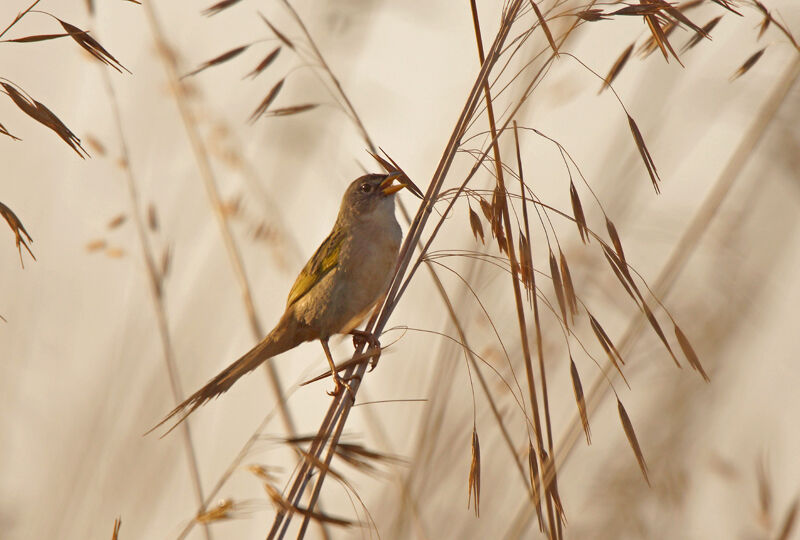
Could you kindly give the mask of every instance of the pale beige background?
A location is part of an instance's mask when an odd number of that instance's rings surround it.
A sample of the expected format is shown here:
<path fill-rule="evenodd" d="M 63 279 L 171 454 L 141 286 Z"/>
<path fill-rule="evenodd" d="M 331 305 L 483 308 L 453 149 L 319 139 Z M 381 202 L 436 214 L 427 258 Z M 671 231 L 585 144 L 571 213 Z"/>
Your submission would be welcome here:
<path fill-rule="evenodd" d="M 21 267 L 8 230 L 0 237 L 0 359 L 0 539 L 109 538 L 114 517 L 122 516 L 121 539 L 173 538 L 197 510 L 180 436 L 141 436 L 173 405 L 137 236 L 130 220 L 115 230 L 106 228 L 113 216 L 131 213 L 123 172 L 117 165 L 119 142 L 100 68 L 72 42 L 0 45 L 0 76 L 15 82 L 53 110 L 80 137 L 101 140 L 109 155 L 81 161 L 57 137 L 0 98 L 0 121 L 23 141 L 0 140 L 0 200 L 15 210 L 33 237 L 36 260 Z M 628 354 L 631 391 L 617 384 L 649 463 L 652 489 L 645 486 L 618 421 L 612 394 L 591 412 L 593 444 L 579 443 L 561 470 L 560 486 L 572 538 L 758 538 L 772 536 L 800 490 L 798 325 L 800 178 L 800 86 L 794 84 L 697 244 L 664 301 L 692 340 L 713 380 L 709 386 L 687 367 L 678 371 L 650 331 Z M 728 76 L 755 50 L 758 15 L 746 8 L 747 19 L 725 15 L 710 41 L 683 55 L 685 69 L 656 55 L 631 62 L 615 87 L 641 128 L 663 179 L 661 196 L 654 195 L 619 107 L 608 92 L 597 97 L 598 81 L 566 56 L 559 61 L 520 115 L 520 122 L 554 137 L 569 150 L 623 236 L 629 261 L 653 282 L 774 89 L 799 56 L 774 29 L 766 33 L 767 53 L 751 72 L 731 84 Z M 275 229 L 272 241 L 253 240 L 252 223 L 232 221 L 264 326 L 277 320 L 293 277 L 329 230 L 345 185 L 371 163 L 362 141 L 311 73 L 287 52 L 254 82 L 240 80 L 274 44 L 272 39 L 192 79 L 192 105 L 213 158 L 213 168 L 223 197 L 241 196 L 244 214 Z M 92 32 L 134 75 L 111 73 L 142 202 L 156 207 L 161 229 L 150 238 L 157 253 L 169 246 L 173 262 L 164 286 L 169 327 L 185 393 L 194 389 L 254 343 L 237 287 L 142 7 L 120 1 L 98 1 L 96 19 L 89 19 L 83 1 L 43 0 L 39 7 Z M 526 496 L 481 394 L 476 397 L 483 463 L 481 519 L 466 508 L 472 409 L 466 370 L 458 349 L 432 335 L 407 332 L 363 386 L 370 400 L 432 398 L 428 403 L 391 403 L 355 408 L 347 431 L 352 440 L 411 460 L 373 479 L 337 463 L 358 490 L 385 538 L 490 538 L 508 535 Z M 478 69 L 467 3 L 351 1 L 295 4 L 372 135 L 425 189 Z M 260 9 L 294 40 L 301 34 L 278 3 L 247 1 L 211 19 L 198 13 L 205 3 L 178 1 L 152 3 L 183 72 L 239 44 L 273 37 L 255 14 Z M 274 403 L 260 371 L 194 415 L 191 423 L 203 486 L 208 490 Z M 572 226 L 558 229 L 580 293 L 602 316 L 612 337 L 620 336 L 633 312 L 595 250 L 583 250 Z M 235 519 L 211 526 L 213 538 L 262 538 L 274 514 L 254 476 L 240 469 L 219 495 L 253 503 Z M 643 37 L 644 25 L 632 20 L 587 24 L 569 48 L 601 74 L 632 39 Z M 569 212 L 566 172 L 554 147 L 528 135 L 523 140 L 527 178 L 542 199 Z M 516 322 L 508 279 L 490 267 L 475 269 L 458 260 L 518 360 Z M 424 270 L 398 306 L 391 323 L 454 334 Z M 550 320 L 551 398 L 557 435 L 574 419 L 575 407 L 558 332 Z M 469 328 L 473 346 L 508 374 L 480 311 L 455 278 L 442 275 Z M 303 116 L 245 122 L 269 88 L 290 69 L 295 69 L 277 103 L 283 106 L 317 100 L 328 104 Z M 326 382 L 296 390 L 288 402 L 301 434 L 314 432 L 327 406 Z M 318 344 L 307 344 L 280 357 L 275 365 L 287 387 L 326 366 Z M 425 419 L 442 408 L 443 388 L 431 391 L 431 380 L 446 365 L 451 366 L 441 438 L 428 457 L 415 456 Z M 436 249 L 475 249 L 462 204 L 437 242 Z M 244 462 L 283 466 L 282 482 L 292 472 L 292 453 L 265 439 Z M 340 485 L 329 481 L 322 501 L 330 514 L 354 518 L 352 506 Z M 60 31 L 47 15 L 30 15 L 11 37 Z M 772 502 L 770 517 L 759 514 L 756 469 L 763 461 Z M 524 427 L 507 394 L 501 399 L 515 442 L 525 447 Z M 769 2 L 800 35 L 800 10 L 793 0 Z M 125 253 L 120 259 L 86 251 L 86 244 L 100 237 Z M 409 477 L 417 515 L 404 510 L 397 485 L 400 477 Z M 575 356 L 586 389 L 599 372 L 590 359 Z M 486 36 L 496 27 L 497 6 L 481 2 Z M 26 3 L 6 0 L 0 6 L 3 27 Z M 376 537 L 367 529 L 333 530 L 334 537 Z M 603 216 L 584 198 L 590 222 L 601 232 Z M 232 166 L 222 154 L 233 147 L 247 166 Z M 701 24 L 723 11 L 704 7 L 695 20 Z M 448 185 L 471 163 L 462 156 Z M 285 434 L 276 420 L 266 430 L 271 437 Z M 505 389 L 485 370 L 499 397 Z M 346 340 L 335 348 L 343 358 L 350 349 Z M 402 200 L 414 211 L 418 202 L 404 193 Z M 539 534 L 531 521 L 524 535 Z"/>

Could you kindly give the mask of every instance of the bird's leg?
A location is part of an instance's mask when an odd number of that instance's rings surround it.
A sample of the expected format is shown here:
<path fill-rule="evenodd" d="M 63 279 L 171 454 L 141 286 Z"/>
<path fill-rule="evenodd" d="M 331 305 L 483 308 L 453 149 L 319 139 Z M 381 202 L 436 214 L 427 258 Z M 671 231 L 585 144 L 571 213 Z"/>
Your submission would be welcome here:
<path fill-rule="evenodd" d="M 348 333 L 353 336 L 353 343 L 356 348 L 365 343 L 371 348 L 376 348 L 380 352 L 381 346 L 379 339 L 372 333 L 354 329 Z M 369 363 L 370 371 L 372 371 L 376 366 L 380 356 L 379 354 L 370 358 Z"/>
<path fill-rule="evenodd" d="M 327 339 L 320 339 L 322 346 L 331 369 L 331 374 L 335 385 L 334 392 L 326 392 L 332 396 L 336 394 L 344 387 L 350 394 L 352 400 L 355 401 L 355 396 L 349 384 L 341 379 L 338 373 L 330 351 Z"/>

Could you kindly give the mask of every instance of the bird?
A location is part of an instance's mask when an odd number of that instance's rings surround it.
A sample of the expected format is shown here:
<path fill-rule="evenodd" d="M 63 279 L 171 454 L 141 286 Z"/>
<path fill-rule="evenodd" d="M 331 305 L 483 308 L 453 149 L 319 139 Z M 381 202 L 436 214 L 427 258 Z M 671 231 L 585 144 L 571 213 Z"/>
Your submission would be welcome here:
<path fill-rule="evenodd" d="M 356 340 L 365 340 L 371 344 L 378 343 L 374 336 L 356 329 L 382 298 L 390 284 L 402 239 L 402 230 L 395 217 L 395 193 L 406 187 L 420 199 L 423 195 L 404 173 L 396 171 L 385 174 L 365 174 L 351 182 L 344 193 L 336 220 L 330 233 L 300 272 L 290 290 L 284 312 L 275 327 L 260 342 L 172 410 L 153 430 L 179 415 L 179 419 L 170 431 L 203 404 L 227 391 L 237 380 L 269 359 L 308 341 L 319 340 L 329 363 L 336 393 L 343 389 L 353 394 L 349 384 L 339 377 L 328 343 L 329 338 L 336 334 L 352 334 Z"/>

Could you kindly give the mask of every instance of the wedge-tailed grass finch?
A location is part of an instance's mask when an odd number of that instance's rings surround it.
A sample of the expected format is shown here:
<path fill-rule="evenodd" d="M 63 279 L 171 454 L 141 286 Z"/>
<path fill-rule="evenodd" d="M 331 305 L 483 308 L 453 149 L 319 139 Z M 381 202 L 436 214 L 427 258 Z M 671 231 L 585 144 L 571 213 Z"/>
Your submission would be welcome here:
<path fill-rule="evenodd" d="M 402 236 L 401 229 L 395 218 L 395 194 L 405 187 L 421 198 L 421 192 L 412 183 L 400 180 L 401 173 L 365 175 L 353 181 L 346 190 L 333 229 L 301 271 L 289 293 L 285 311 L 276 326 L 263 340 L 174 409 L 159 425 L 178 415 L 183 419 L 203 404 L 225 392 L 243 375 L 253 370 L 267 360 L 307 341 L 319 340 L 326 355 L 337 392 L 343 387 L 350 388 L 338 375 L 327 342 L 333 334 L 350 334 L 374 343 L 374 337 L 355 329 L 373 309 L 388 287 L 396 261 Z"/>

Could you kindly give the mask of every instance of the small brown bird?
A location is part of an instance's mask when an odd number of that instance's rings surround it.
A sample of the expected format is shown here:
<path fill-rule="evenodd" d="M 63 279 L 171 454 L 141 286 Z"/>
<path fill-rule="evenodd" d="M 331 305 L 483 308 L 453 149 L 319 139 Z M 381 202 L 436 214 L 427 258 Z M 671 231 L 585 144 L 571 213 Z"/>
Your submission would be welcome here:
<path fill-rule="evenodd" d="M 178 424 L 200 406 L 228 390 L 240 377 L 254 369 L 270 358 L 289 350 L 306 341 L 320 340 L 329 364 L 337 392 L 342 387 L 350 388 L 338 375 L 327 342 L 333 334 L 349 334 L 371 341 L 375 338 L 355 329 L 372 310 L 388 288 L 403 234 L 394 214 L 394 194 L 405 187 L 421 198 L 421 192 L 410 181 L 395 183 L 402 173 L 365 175 L 353 181 L 346 190 L 333 229 L 301 271 L 290 291 L 285 312 L 275 327 L 263 340 L 169 413 L 156 427 L 181 414 Z"/>

